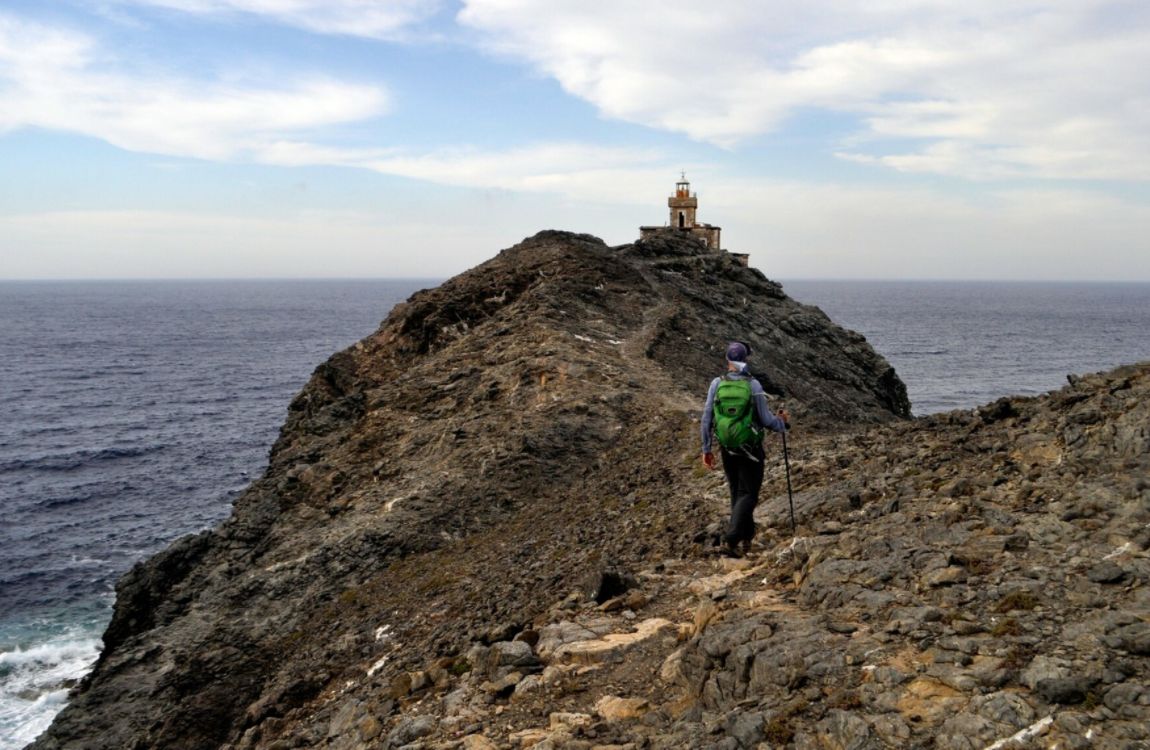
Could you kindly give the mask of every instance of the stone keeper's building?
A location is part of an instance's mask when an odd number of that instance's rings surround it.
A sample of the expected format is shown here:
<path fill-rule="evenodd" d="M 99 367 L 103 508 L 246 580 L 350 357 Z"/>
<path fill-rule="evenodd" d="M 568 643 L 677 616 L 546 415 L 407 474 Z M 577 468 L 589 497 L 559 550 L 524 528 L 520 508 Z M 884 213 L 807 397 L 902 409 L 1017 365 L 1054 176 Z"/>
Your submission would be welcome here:
<path fill-rule="evenodd" d="M 683 174 L 676 184 L 674 194 L 667 199 L 670 212 L 669 223 L 664 226 L 640 226 L 640 239 L 648 239 L 660 233 L 682 233 L 691 235 L 701 241 L 711 252 L 718 253 L 723 252 L 721 245 L 721 227 L 698 222 L 696 215 L 698 204 L 698 196 L 690 192 L 690 184 Z M 743 265 L 747 265 L 748 258 L 746 254 L 731 253 L 732 257 Z"/>

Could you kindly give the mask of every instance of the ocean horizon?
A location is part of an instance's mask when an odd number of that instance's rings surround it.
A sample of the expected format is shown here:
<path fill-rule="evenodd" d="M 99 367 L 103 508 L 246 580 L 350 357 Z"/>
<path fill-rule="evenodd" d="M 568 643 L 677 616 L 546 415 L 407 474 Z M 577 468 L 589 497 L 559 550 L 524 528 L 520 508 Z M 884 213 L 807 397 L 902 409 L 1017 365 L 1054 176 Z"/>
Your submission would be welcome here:
<path fill-rule="evenodd" d="M 0 278 L 0 285 L 39 284 L 165 283 L 296 283 L 358 282 L 369 283 L 422 283 L 438 285 L 452 277 L 358 276 L 307 277 L 275 276 L 228 277 L 178 277 L 158 276 L 154 277 L 50 277 Z M 917 278 L 884 277 L 862 278 L 838 277 L 767 277 L 785 286 L 792 283 L 802 284 L 815 283 L 883 284 L 892 283 L 933 284 L 1042 285 L 1137 285 L 1150 284 L 1150 280 L 1108 279 L 1013 279 L 943 278 L 925 277 Z"/>

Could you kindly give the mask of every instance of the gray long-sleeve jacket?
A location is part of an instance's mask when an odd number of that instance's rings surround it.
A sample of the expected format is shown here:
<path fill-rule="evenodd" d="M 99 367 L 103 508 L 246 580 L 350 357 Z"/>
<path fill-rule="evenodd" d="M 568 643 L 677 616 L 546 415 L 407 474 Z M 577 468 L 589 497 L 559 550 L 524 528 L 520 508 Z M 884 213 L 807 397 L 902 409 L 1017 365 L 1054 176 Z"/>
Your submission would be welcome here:
<path fill-rule="evenodd" d="M 750 379 L 752 397 L 755 407 L 754 425 L 759 429 L 770 429 L 776 432 L 785 432 L 786 426 L 782 419 L 773 414 L 768 405 L 766 395 L 759 381 L 744 371 L 733 371 L 726 374 L 727 378 Z M 708 392 L 706 401 L 701 418 L 701 426 L 702 448 L 704 453 L 712 452 L 712 444 L 713 408 L 717 389 L 723 377 L 717 377 L 711 382 Z"/>

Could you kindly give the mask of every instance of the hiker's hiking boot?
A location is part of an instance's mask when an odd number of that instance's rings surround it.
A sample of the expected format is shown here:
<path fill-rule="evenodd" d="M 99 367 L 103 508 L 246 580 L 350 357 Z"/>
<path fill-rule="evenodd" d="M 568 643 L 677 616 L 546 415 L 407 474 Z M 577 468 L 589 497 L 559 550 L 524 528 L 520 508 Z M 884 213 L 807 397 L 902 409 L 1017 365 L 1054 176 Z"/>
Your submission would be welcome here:
<path fill-rule="evenodd" d="M 750 539 L 746 539 L 741 542 L 741 550 L 744 555 L 750 555 L 752 547 L 752 543 Z"/>
<path fill-rule="evenodd" d="M 735 543 L 728 541 L 724 543 L 722 550 L 722 556 L 730 558 L 742 558 L 743 554 Z"/>

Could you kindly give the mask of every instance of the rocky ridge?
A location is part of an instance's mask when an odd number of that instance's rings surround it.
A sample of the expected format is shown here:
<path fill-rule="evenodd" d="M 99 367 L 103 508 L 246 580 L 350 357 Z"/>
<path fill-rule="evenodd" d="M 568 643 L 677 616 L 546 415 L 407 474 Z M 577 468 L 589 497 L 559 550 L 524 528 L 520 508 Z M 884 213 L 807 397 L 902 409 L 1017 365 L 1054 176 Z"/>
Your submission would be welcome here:
<path fill-rule="evenodd" d="M 808 438 L 793 451 L 798 528 L 792 535 L 785 492 L 766 499 L 757 515 L 764 532 L 750 557 L 734 560 L 697 553 L 648 565 L 615 591 L 577 590 L 526 625 L 486 634 L 459 660 L 427 664 L 382 686 L 375 701 L 344 703 L 328 747 L 616 750 L 643 748 L 946 748 L 1146 748 L 1150 743 L 1150 423 L 1150 364 L 1082 378 L 1043 398 L 1004 399 L 979 410 L 946 414 L 903 424 Z M 700 472 L 694 486 L 719 511 L 726 501 L 720 477 Z M 768 486 L 786 486 L 776 463 Z M 393 713 L 390 722 L 378 721 L 382 706 Z"/>
<path fill-rule="evenodd" d="M 1140 746 L 1150 714 L 1147 667 L 1148 425 L 1146 366 L 1084 379 L 1055 395 L 911 421 L 904 387 L 864 340 L 785 296 L 778 285 L 690 242 L 665 238 L 612 249 L 587 236 L 548 231 L 396 309 L 375 335 L 324 363 L 294 403 L 268 467 L 220 529 L 183 540 L 124 578 L 100 663 L 36 748 L 440 748 L 909 747 Z M 780 457 L 771 454 L 759 546 L 748 560 L 721 560 L 708 548 L 708 526 L 725 513 L 724 480 L 697 467 L 697 410 L 727 338 L 749 339 L 770 391 L 785 392 L 796 426 L 791 453 L 798 530 L 789 530 Z"/>

